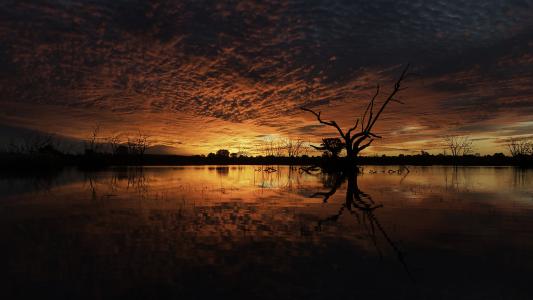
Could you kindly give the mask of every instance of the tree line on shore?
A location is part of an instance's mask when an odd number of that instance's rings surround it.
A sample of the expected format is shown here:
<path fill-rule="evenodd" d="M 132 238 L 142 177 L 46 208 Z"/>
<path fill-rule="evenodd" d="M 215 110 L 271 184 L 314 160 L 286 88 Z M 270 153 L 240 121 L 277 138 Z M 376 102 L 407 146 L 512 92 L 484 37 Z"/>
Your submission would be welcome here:
<path fill-rule="evenodd" d="M 253 155 L 239 147 L 234 153 L 226 149 L 220 149 L 207 155 L 194 155 L 188 156 L 178 155 L 146 154 L 147 149 L 152 145 L 150 137 L 140 131 L 128 136 L 100 137 L 100 127 L 95 126 L 89 136 L 83 143 L 83 151 L 76 153 L 67 150 L 70 148 L 52 135 L 30 137 L 16 144 L 12 143 L 3 148 L 0 153 L 2 167 L 28 167 L 43 168 L 67 165 L 96 166 L 117 165 L 157 165 L 166 164 L 170 165 L 203 164 L 343 164 L 346 160 L 343 141 L 338 138 L 323 138 L 319 145 L 315 145 L 302 139 L 267 139 L 255 147 Z M 395 164 L 428 165 L 433 164 L 454 165 L 512 165 L 533 166 L 533 138 L 509 138 L 505 144 L 506 155 L 502 152 L 486 155 L 475 154 L 473 142 L 468 136 L 447 136 L 441 142 L 442 152 L 435 155 L 422 150 L 418 154 L 378 155 L 359 156 L 358 164 Z"/>

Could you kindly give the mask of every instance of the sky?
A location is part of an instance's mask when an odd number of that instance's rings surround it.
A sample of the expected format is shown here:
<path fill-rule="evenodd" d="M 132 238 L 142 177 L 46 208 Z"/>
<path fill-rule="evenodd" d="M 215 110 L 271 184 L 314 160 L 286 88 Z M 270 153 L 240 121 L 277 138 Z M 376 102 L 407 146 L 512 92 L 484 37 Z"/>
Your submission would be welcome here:
<path fill-rule="evenodd" d="M 474 152 L 485 154 L 505 151 L 505 141 L 510 137 L 526 137 L 533 134 L 533 1 L 374 0 L 370 1 L 218 1 L 56 0 L 12 1 L 2 0 L 0 7 L 0 143 L 32 132 L 49 133 L 68 140 L 82 140 L 90 137 L 92 128 L 99 125 L 101 138 L 119 135 L 123 140 L 139 131 L 148 135 L 156 152 L 184 154 L 206 154 L 221 148 L 254 152 L 258 144 L 270 139 L 299 139 L 318 144 L 322 137 L 335 137 L 335 129 L 317 124 L 313 116 L 299 109 L 302 105 L 321 112 L 324 119 L 336 121 L 346 129 L 361 115 L 377 84 L 382 87 L 382 101 L 405 65 L 409 62 L 415 75 L 404 82 L 407 88 L 398 96 L 405 104 L 391 103 L 373 130 L 383 137 L 366 150 L 366 155 L 430 152 L 443 152 L 442 139 L 448 135 L 469 136 L 474 143 Z"/>

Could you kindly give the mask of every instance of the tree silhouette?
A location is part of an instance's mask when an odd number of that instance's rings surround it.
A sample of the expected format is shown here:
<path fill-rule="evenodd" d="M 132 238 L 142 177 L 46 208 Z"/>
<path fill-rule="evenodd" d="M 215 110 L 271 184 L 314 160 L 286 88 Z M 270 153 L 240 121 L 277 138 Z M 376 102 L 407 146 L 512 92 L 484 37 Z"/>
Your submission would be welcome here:
<path fill-rule="evenodd" d="M 340 138 L 323 138 L 322 140 L 322 144 L 319 146 L 310 145 L 315 149 L 320 151 L 324 151 L 324 155 L 328 157 L 337 158 L 342 150 L 344 149 L 345 145 Z"/>
<path fill-rule="evenodd" d="M 381 138 L 382 137 L 372 132 L 374 126 L 389 103 L 393 102 L 404 103 L 395 97 L 399 92 L 405 89 L 401 87 L 402 82 L 409 76 L 413 74 L 408 73 L 409 68 L 409 64 L 407 64 L 395 84 L 393 89 L 383 102 L 377 111 L 374 111 L 376 104 L 376 100 L 380 93 L 380 87 L 378 83 L 375 93 L 367 105 L 362 116 L 356 119 L 354 125 L 346 131 L 343 131 L 335 120 L 326 121 L 321 118 L 321 112 L 316 112 L 311 109 L 303 107 L 300 109 L 312 113 L 316 117 L 319 123 L 333 127 L 337 130 L 341 138 L 344 142 L 344 146 L 348 160 L 352 162 L 358 157 L 359 153 L 370 146 L 375 139 Z"/>
<path fill-rule="evenodd" d="M 230 152 L 228 150 L 224 149 L 220 149 L 216 152 L 216 156 L 219 157 L 221 157 L 228 158 L 230 154 Z"/>
<path fill-rule="evenodd" d="M 533 155 L 533 143 L 527 139 L 524 139 L 510 138 L 506 144 L 507 147 L 511 155 L 514 157 L 524 156 L 529 155 Z"/>
<path fill-rule="evenodd" d="M 337 193 L 338 190 L 345 181 L 347 183 L 346 190 L 345 200 L 341 205 L 338 212 L 324 219 L 318 221 L 317 229 L 321 231 L 324 224 L 337 222 L 340 218 L 346 212 L 355 217 L 357 221 L 365 227 L 373 243 L 377 250 L 381 256 L 381 251 L 378 245 L 378 234 L 380 234 L 396 255 L 396 257 L 403 267 L 409 278 L 414 282 L 414 278 L 411 273 L 405 260 L 403 252 L 393 239 L 389 235 L 375 214 L 375 210 L 383 207 L 383 204 L 376 204 L 370 195 L 364 192 L 359 188 L 358 181 L 358 174 L 352 170 L 346 172 L 340 172 L 331 177 L 336 179 L 328 192 L 318 192 L 309 197 L 323 197 L 323 202 L 327 203 L 330 198 Z"/>
<path fill-rule="evenodd" d="M 111 137 L 107 138 L 107 142 L 110 148 L 112 154 L 114 155 L 118 154 L 119 150 L 119 147 L 123 146 L 124 147 L 126 146 L 121 145 L 120 137 L 118 134 Z M 122 149 L 121 151 L 123 151 Z"/>
<path fill-rule="evenodd" d="M 60 143 L 54 134 L 36 134 L 32 135 L 23 137 L 20 142 L 10 141 L 5 151 L 9 153 L 26 154 L 34 154 L 38 153 L 43 154 L 58 154 L 62 153 L 58 150 L 60 147 Z"/>
<path fill-rule="evenodd" d="M 448 150 L 450 150 L 452 156 L 456 157 L 458 156 L 462 156 L 470 154 L 473 152 L 472 144 L 473 144 L 469 137 L 467 136 L 459 137 L 461 136 L 448 136 L 444 138 L 444 142 L 445 146 Z"/>
<path fill-rule="evenodd" d="M 92 129 L 90 137 L 85 141 L 85 154 L 90 155 L 98 153 L 100 149 L 101 144 L 100 141 L 101 137 L 99 137 L 100 129 L 100 125 L 96 124 Z"/>
<path fill-rule="evenodd" d="M 288 158 L 289 157 L 296 157 L 300 155 L 303 150 L 304 146 L 304 142 L 302 139 L 298 139 L 294 140 L 289 138 L 290 139 L 285 140 L 284 147 L 287 153 Z"/>
<path fill-rule="evenodd" d="M 150 145 L 150 143 L 148 139 L 148 135 L 147 135 L 139 130 L 137 136 L 132 137 L 128 137 L 127 141 L 128 153 L 130 155 L 134 154 L 139 156 L 142 157 L 147 149 Z"/>

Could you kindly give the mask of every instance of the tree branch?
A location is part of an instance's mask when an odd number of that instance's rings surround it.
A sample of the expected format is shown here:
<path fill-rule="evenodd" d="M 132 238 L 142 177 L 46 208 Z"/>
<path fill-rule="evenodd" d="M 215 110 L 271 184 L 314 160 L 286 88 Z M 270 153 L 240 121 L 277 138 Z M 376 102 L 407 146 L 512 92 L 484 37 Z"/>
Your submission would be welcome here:
<path fill-rule="evenodd" d="M 369 124 L 372 119 L 372 112 L 375 100 L 379 94 L 380 90 L 380 86 L 381 85 L 377 84 L 376 89 L 376 91 L 374 95 L 371 99 L 366 108 L 362 118 L 361 127 L 361 131 L 363 131 L 363 126 L 365 119 L 367 113 L 369 113 L 369 119 L 368 119 L 366 127 L 368 127 L 368 122 Z"/>
<path fill-rule="evenodd" d="M 374 140 L 375 139 L 370 139 L 370 141 L 364 145 L 358 148 L 359 151 L 361 151 L 365 149 L 371 145 L 371 144 Z"/>
<path fill-rule="evenodd" d="M 358 119 L 356 119 L 355 125 L 348 130 L 346 134 L 346 135 L 348 139 L 352 131 L 356 129 L 358 125 L 360 120 Z"/>
<path fill-rule="evenodd" d="M 410 66 L 408 63 L 402 72 L 399 78 L 396 82 L 393 90 L 389 95 L 382 105 L 375 117 L 371 118 L 369 118 L 369 121 L 365 131 L 370 132 L 372 128 L 385 108 L 392 99 L 394 99 L 395 94 L 399 91 L 400 91 L 402 81 L 403 81 L 408 74 L 408 70 Z"/>
<path fill-rule="evenodd" d="M 345 136 L 342 130 L 335 121 L 325 121 L 321 119 L 321 112 L 318 112 L 318 113 L 310 109 L 303 107 L 302 107 L 299 109 L 310 112 L 315 115 L 319 123 L 330 126 L 336 128 L 340 135 L 344 138 Z"/>

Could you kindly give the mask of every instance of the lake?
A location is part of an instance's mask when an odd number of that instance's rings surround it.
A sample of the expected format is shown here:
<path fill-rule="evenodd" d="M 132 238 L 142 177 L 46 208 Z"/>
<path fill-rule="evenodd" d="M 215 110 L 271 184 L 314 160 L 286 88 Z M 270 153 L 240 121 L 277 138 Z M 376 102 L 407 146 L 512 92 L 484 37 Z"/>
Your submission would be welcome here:
<path fill-rule="evenodd" d="M 96 172 L 83 172 L 73 169 L 47 175 L 0 177 L 0 217 L 2 294 L 4 299 L 28 296 L 67 298 L 165 298 L 204 299 L 209 297 L 263 299 L 350 299 L 366 297 L 404 299 L 533 299 L 533 288 L 530 281 L 533 274 L 533 171 L 507 167 L 430 167 L 366 166 L 356 178 L 286 166 L 188 166 L 175 167 L 114 168 Z"/>

